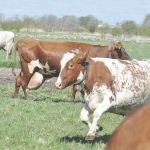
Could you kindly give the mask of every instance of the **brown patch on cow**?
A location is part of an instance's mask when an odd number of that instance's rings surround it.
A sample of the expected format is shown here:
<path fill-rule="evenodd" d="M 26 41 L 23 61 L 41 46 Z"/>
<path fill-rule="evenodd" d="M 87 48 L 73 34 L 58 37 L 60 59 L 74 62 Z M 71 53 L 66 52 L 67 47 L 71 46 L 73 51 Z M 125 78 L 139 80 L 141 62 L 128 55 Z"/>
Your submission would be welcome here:
<path fill-rule="evenodd" d="M 114 101 L 114 98 L 110 97 L 110 99 L 109 97 L 110 103 Z"/>
<path fill-rule="evenodd" d="M 97 84 L 97 86 L 101 86 L 101 85 L 105 84 L 109 87 L 108 88 L 112 89 L 113 81 L 110 70 L 108 69 L 103 62 L 99 62 L 99 61 L 92 63 L 93 60 L 89 58 L 87 61 L 89 63 L 88 67 L 88 71 L 85 82 L 85 88 L 88 94 L 89 93 L 92 91 L 94 84 Z"/>

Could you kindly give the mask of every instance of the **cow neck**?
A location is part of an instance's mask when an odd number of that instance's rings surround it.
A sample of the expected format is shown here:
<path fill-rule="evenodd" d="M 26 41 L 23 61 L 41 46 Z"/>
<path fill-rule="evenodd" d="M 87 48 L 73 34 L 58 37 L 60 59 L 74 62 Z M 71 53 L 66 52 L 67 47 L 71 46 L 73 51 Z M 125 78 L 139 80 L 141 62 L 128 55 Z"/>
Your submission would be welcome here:
<path fill-rule="evenodd" d="M 73 84 L 75 85 L 79 85 L 85 80 L 87 72 L 87 66 L 88 68 L 87 63 L 88 62 L 84 62 L 84 74 L 82 80 L 81 80 Z"/>
<path fill-rule="evenodd" d="M 109 58 L 112 58 L 111 53 L 111 48 L 110 50 L 111 46 L 111 43 L 108 47 L 108 52 Z"/>

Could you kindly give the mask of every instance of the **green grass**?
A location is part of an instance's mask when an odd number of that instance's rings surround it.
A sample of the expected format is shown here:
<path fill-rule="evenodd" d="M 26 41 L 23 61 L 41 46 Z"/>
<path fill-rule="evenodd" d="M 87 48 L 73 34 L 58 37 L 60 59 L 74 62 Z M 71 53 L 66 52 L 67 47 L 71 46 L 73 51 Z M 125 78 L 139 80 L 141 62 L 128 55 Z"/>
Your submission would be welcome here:
<path fill-rule="evenodd" d="M 0 89 L 1 93 L 0 102 L 0 147 L 3 149 L 8 149 L 15 150 L 19 149 L 24 150 L 30 150 L 34 149 L 39 150 L 52 150 L 56 149 L 61 150 L 74 150 L 79 149 L 88 150 L 92 149 L 99 150 L 103 149 L 107 142 L 111 134 L 117 125 L 121 122 L 124 117 L 123 116 L 107 113 L 102 115 L 102 116 L 98 124 L 102 125 L 103 129 L 101 132 L 98 132 L 97 136 L 93 142 L 88 142 L 84 140 L 85 137 L 89 129 L 79 120 L 80 112 L 83 106 L 83 102 L 78 92 L 77 95 L 77 103 L 74 104 L 70 102 L 71 91 L 70 87 L 66 89 L 62 90 L 58 90 L 54 92 L 50 92 L 49 88 L 43 84 L 41 89 L 34 91 L 29 91 L 30 96 L 30 100 L 24 100 L 22 90 L 20 93 L 18 98 L 14 99 L 11 98 L 14 88 L 0 85 Z"/>
<path fill-rule="evenodd" d="M 103 130 L 97 133 L 95 140 L 91 142 L 85 141 L 84 139 L 89 129 L 80 121 L 80 112 L 83 106 L 83 102 L 81 97 L 78 92 L 76 99 L 78 101 L 74 104 L 70 102 L 71 96 L 71 87 L 67 88 L 63 90 L 50 90 L 52 89 L 51 85 L 47 86 L 43 83 L 42 87 L 37 90 L 29 91 L 30 99 L 28 100 L 24 100 L 24 95 L 21 88 L 20 90 L 19 97 L 13 100 L 11 97 L 14 91 L 14 86 L 5 86 L 0 84 L 0 94 L 1 92 L 0 101 L 0 146 L 2 150 L 67 150 L 102 150 L 106 145 L 109 139 L 111 134 L 114 130 L 124 118 L 123 116 L 109 113 L 105 113 L 100 117 L 99 123 L 103 128 Z M 124 47 L 132 59 L 139 59 L 150 58 L 150 44 L 144 44 L 126 43 L 122 42 Z M 5 58 L 6 56 L 6 52 L 0 50 L 0 67 L 4 67 L 11 68 L 13 64 L 13 57 L 7 61 Z M 103 41 L 77 40 L 80 42 L 85 42 L 93 44 L 107 45 L 111 42 Z M 17 67 L 20 67 L 19 58 L 17 55 Z M 15 43 L 20 39 L 15 36 Z M 76 39 L 71 41 L 77 41 Z"/>

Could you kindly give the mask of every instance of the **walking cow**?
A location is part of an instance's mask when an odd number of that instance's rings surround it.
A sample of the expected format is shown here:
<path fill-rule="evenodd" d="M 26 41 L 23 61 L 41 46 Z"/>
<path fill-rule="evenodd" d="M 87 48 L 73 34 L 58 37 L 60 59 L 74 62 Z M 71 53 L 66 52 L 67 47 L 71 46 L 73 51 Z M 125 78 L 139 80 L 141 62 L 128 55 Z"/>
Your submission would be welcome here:
<path fill-rule="evenodd" d="M 11 58 L 11 55 L 14 43 L 14 33 L 9 31 L 0 31 L 0 49 L 1 49 L 5 50 L 7 54 L 6 53 L 6 58 L 7 60 L 9 55 Z"/>
<path fill-rule="evenodd" d="M 61 70 L 59 76 L 55 85 L 60 89 L 66 88 L 68 86 L 76 83 L 79 84 L 84 83 L 82 89 L 84 92 L 84 97 L 85 103 L 81 113 L 80 117 L 83 123 L 84 123 L 89 127 L 89 131 L 86 137 L 86 140 L 92 140 L 95 138 L 96 130 L 100 128 L 97 124 L 100 117 L 104 112 L 108 111 L 114 113 L 121 114 L 125 114 L 125 115 L 129 113 L 142 104 L 150 101 L 150 66 L 148 62 L 144 61 L 135 61 L 137 60 L 132 61 L 122 60 L 103 58 L 94 58 L 88 57 L 88 51 L 84 53 L 80 52 L 74 53 L 69 52 L 65 53 L 61 61 Z M 89 121 L 89 115 L 93 113 L 93 121 L 91 124 Z"/>

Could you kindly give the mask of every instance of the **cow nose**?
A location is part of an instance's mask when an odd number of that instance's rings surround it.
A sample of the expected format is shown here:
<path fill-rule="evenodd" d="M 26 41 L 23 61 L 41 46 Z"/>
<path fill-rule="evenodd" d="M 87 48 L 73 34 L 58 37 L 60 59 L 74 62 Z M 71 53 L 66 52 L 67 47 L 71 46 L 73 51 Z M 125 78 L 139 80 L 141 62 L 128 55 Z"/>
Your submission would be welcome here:
<path fill-rule="evenodd" d="M 60 89 L 62 85 L 62 84 L 58 82 L 57 83 L 56 81 L 55 86 Z"/>

